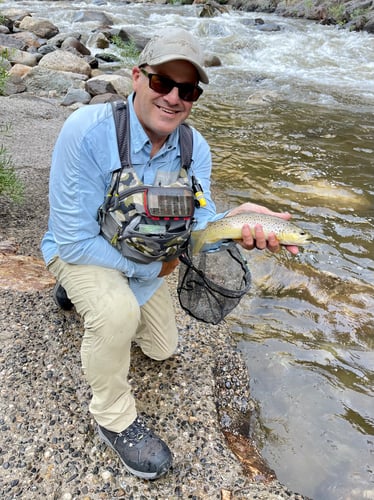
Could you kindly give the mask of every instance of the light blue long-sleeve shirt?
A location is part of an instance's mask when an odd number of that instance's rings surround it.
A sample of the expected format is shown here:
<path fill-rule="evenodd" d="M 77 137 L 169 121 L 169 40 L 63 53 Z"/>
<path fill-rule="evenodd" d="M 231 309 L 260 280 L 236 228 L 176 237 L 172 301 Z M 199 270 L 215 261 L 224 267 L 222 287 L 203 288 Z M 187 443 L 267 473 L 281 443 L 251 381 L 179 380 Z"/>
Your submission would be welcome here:
<path fill-rule="evenodd" d="M 130 285 L 140 305 L 144 304 L 161 284 L 162 280 L 157 277 L 161 269 L 161 263 L 140 264 L 126 258 L 115 248 L 101 236 L 97 216 L 99 208 L 103 202 L 111 181 L 112 172 L 120 168 L 115 125 L 110 104 L 97 104 L 83 107 L 73 113 L 66 121 L 56 142 L 52 158 L 49 192 L 50 212 L 48 227 L 41 244 L 41 248 L 45 262 L 49 263 L 56 255 L 67 263 L 100 266 L 116 269 L 129 278 Z M 127 100 L 130 113 L 131 160 L 137 174 L 144 184 L 152 185 L 161 183 L 165 185 L 180 169 L 179 130 L 173 131 L 159 152 L 151 159 L 150 155 L 152 146 L 134 111 L 132 93 Z M 202 186 L 207 203 L 206 207 L 195 209 L 195 216 L 198 228 L 204 227 L 207 221 L 220 218 L 224 214 L 217 214 L 210 190 L 211 160 L 210 148 L 199 132 L 193 129 L 193 149 L 192 162 L 189 174 L 193 173 Z"/>

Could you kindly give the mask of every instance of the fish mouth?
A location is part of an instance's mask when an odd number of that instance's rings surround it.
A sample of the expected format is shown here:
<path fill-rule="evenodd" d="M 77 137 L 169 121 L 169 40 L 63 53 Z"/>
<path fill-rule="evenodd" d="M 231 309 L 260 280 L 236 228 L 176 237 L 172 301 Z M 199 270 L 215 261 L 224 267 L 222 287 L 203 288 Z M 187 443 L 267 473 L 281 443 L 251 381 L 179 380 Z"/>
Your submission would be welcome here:
<path fill-rule="evenodd" d="M 302 245 L 306 245 L 311 243 L 311 238 L 310 234 L 306 233 L 301 233 L 299 234 L 282 238 L 285 241 L 281 243 L 284 245 L 297 245 L 295 246 Z"/>
<path fill-rule="evenodd" d="M 296 245 L 307 245 L 307 244 L 311 243 L 311 236 L 307 233 L 301 233 L 299 236 L 299 238 L 296 238 Z"/>

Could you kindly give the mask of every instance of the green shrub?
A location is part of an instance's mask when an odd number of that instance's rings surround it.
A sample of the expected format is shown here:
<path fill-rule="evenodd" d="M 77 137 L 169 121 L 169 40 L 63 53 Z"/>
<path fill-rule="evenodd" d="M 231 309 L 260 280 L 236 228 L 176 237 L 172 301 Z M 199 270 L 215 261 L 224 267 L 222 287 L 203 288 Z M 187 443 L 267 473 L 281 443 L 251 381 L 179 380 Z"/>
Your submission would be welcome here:
<path fill-rule="evenodd" d="M 337 5 L 332 5 L 328 7 L 328 11 L 332 18 L 339 24 L 345 24 L 346 20 L 346 9 L 344 4 L 335 4 Z"/>
<path fill-rule="evenodd" d="M 131 41 L 126 42 L 122 40 L 120 36 L 116 35 L 112 37 L 112 43 L 118 48 L 120 52 L 120 56 L 124 59 L 135 59 L 139 56 L 140 52 L 137 48 L 135 42 L 131 40 Z"/>
<path fill-rule="evenodd" d="M 15 170 L 11 156 L 8 153 L 4 145 L 0 144 L 0 195 L 7 195 L 14 201 L 18 203 L 23 200 L 24 187 L 22 183 L 18 178 Z M 0 132 L 2 132 L 8 128 L 6 127 L 0 127 Z"/>
<path fill-rule="evenodd" d="M 353 18 L 355 18 L 363 16 L 366 17 L 369 13 L 369 9 L 367 8 L 356 8 L 352 11 L 351 16 Z"/>

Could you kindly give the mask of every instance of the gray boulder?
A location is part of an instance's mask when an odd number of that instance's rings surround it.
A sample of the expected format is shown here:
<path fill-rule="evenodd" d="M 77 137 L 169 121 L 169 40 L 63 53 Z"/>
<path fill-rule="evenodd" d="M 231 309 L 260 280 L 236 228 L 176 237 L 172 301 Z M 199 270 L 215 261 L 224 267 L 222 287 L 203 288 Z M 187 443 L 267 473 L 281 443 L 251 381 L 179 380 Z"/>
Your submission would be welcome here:
<path fill-rule="evenodd" d="M 89 103 L 91 99 L 91 95 L 83 89 L 77 88 L 70 88 L 65 96 L 62 101 L 61 104 L 65 106 L 70 106 L 77 103 L 83 104 L 87 104 Z"/>
<path fill-rule="evenodd" d="M 79 56 L 80 55 L 86 56 L 91 54 L 90 50 L 79 40 L 77 38 L 70 36 L 65 39 L 62 44 L 61 47 L 62 50 L 66 50 Z"/>
<path fill-rule="evenodd" d="M 8 49 L 10 48 L 0 45 L 0 53 L 5 53 L 7 59 L 12 65 L 17 63 L 29 66 L 37 66 L 39 58 L 36 54 L 34 54 L 14 48 Z"/>
<path fill-rule="evenodd" d="M 49 21 L 45 19 L 38 18 L 34 18 L 30 16 L 25 16 L 20 23 L 19 28 L 24 31 L 30 31 L 39 37 L 49 39 L 56 35 L 59 31 L 58 27 Z"/>
<path fill-rule="evenodd" d="M 113 24 L 113 19 L 107 14 L 103 12 L 97 11 L 92 11 L 86 10 L 84 11 L 78 11 L 74 16 L 72 20 L 73 23 L 88 22 L 96 22 L 102 26 L 109 26 Z"/>
<path fill-rule="evenodd" d="M 87 76 L 82 74 L 65 71 L 58 71 L 39 66 L 33 68 L 22 80 L 26 86 L 28 92 L 32 92 L 38 95 L 44 95 L 52 93 L 58 96 L 65 95 L 71 87 L 78 88 L 87 78 Z"/>
<path fill-rule="evenodd" d="M 89 77 L 91 74 L 91 68 L 89 64 L 82 58 L 76 55 L 64 50 L 58 49 L 53 52 L 47 54 L 40 60 L 39 66 L 45 68 L 53 70 L 62 71 L 80 74 L 85 75 Z"/>
<path fill-rule="evenodd" d="M 127 97 L 131 93 L 132 89 L 132 81 L 129 77 L 120 75 L 112 74 L 103 74 L 92 78 L 86 82 L 86 89 L 90 94 L 94 96 L 99 94 L 110 93 L 115 93 L 123 97 Z"/>

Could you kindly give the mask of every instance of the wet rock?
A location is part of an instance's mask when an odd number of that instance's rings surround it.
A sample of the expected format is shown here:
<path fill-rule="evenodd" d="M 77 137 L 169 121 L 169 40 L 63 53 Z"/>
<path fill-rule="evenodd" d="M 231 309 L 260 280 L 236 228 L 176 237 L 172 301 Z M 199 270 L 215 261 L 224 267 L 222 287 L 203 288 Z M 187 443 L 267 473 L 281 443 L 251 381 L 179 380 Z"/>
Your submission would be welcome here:
<path fill-rule="evenodd" d="M 203 1 L 203 6 L 199 14 L 199 17 L 214 17 L 229 11 L 228 7 L 220 4 L 214 1 Z"/>
<path fill-rule="evenodd" d="M 86 82 L 86 90 L 93 96 L 100 94 L 109 93 L 116 93 L 123 97 L 127 97 L 131 93 L 132 89 L 132 81 L 129 77 L 114 74 L 112 75 L 107 75 L 103 74 L 92 78 Z"/>
<path fill-rule="evenodd" d="M 91 54 L 89 49 L 82 43 L 77 38 L 73 37 L 70 36 L 65 39 L 61 45 L 61 49 L 64 50 L 72 51 L 72 53 L 74 53 L 79 56 L 84 56 L 89 55 Z"/>
<path fill-rule="evenodd" d="M 22 20 L 19 25 L 19 29 L 26 31 L 30 31 L 39 37 L 49 39 L 56 35 L 59 31 L 58 27 L 49 21 L 45 19 L 36 18 L 29 16 L 25 16 Z"/>
<path fill-rule="evenodd" d="M 213 54 L 206 54 L 204 58 L 204 66 L 207 67 L 215 67 L 222 66 L 222 63 L 219 57 Z"/>
<path fill-rule="evenodd" d="M 23 19 L 28 16 L 31 16 L 31 12 L 22 9 L 14 8 L 10 8 L 12 9 L 8 9 L 2 10 L 2 15 L 6 18 L 10 19 L 13 24 L 19 24 L 22 20 Z"/>
<path fill-rule="evenodd" d="M 89 65 L 93 70 L 99 68 L 99 62 L 97 58 L 91 55 L 87 55 L 83 57 L 85 58 L 84 59 Z M 92 73 L 94 72 L 91 72 L 91 76 L 96 76 Z"/>
<path fill-rule="evenodd" d="M 0 33 L 10 33 L 13 31 L 13 27 L 14 23 L 13 22 L 10 18 L 3 14 L 2 13 L 2 17 L 0 19 L 0 27 L 6 29 L 6 31 L 0 31 Z"/>
<path fill-rule="evenodd" d="M 95 54 L 95 57 L 100 60 L 110 63 L 115 62 L 120 62 L 121 60 L 119 57 L 113 54 L 102 52 L 104 53 L 99 53 Z"/>
<path fill-rule="evenodd" d="M 258 30 L 266 32 L 273 32 L 280 31 L 281 29 L 279 25 L 274 23 L 260 23 L 262 24 L 257 24 L 257 26 L 256 26 Z"/>
<path fill-rule="evenodd" d="M 43 56 L 47 54 L 56 50 L 56 49 L 57 48 L 52 45 L 46 44 L 42 46 L 37 51 Z"/>
<path fill-rule="evenodd" d="M 99 32 L 100 33 L 95 33 L 91 35 L 88 39 L 87 43 L 89 46 L 93 46 L 99 49 L 105 49 L 109 47 L 110 43 L 108 39 L 103 33 Z"/>
<path fill-rule="evenodd" d="M 363 30 L 368 32 L 369 33 L 374 34 L 374 17 L 372 14 L 368 21 L 364 24 L 363 29 Z"/>
<path fill-rule="evenodd" d="M 72 20 L 73 23 L 97 22 L 100 25 L 104 26 L 108 26 L 113 24 L 113 20 L 110 16 L 103 12 L 97 11 L 83 10 L 77 12 L 74 16 Z"/>
<path fill-rule="evenodd" d="M 73 38 L 77 40 L 81 40 L 82 34 L 78 31 L 71 31 L 67 32 L 60 32 L 56 35 L 47 41 L 47 45 L 51 45 L 56 48 L 61 48 L 62 45 L 65 40 L 69 38 Z"/>

